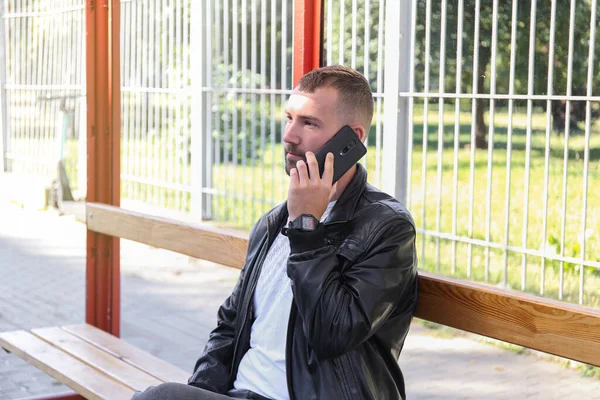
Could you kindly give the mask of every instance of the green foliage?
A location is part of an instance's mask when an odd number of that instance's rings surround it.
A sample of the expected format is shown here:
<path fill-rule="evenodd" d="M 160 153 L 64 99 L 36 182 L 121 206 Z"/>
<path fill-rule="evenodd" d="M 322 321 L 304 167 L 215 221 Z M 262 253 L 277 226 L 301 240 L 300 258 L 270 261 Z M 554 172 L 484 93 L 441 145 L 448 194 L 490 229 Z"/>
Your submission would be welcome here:
<path fill-rule="evenodd" d="M 561 250 L 561 245 L 560 240 L 555 234 L 550 234 L 548 238 L 547 246 L 547 250 L 551 248 L 554 254 L 560 254 Z M 576 242 L 565 248 L 564 251 L 565 256 L 570 257 L 578 257 L 580 253 L 580 243 Z M 563 269 L 565 273 L 571 273 L 579 271 L 579 266 L 575 264 L 566 261 L 563 265 Z M 560 267 L 560 261 L 552 261 L 552 266 L 554 267 L 555 271 L 559 271 Z"/>
<path fill-rule="evenodd" d="M 282 134 L 281 124 L 283 100 L 280 95 L 252 94 L 229 92 L 225 93 L 214 93 L 212 113 L 213 114 L 212 135 L 216 152 L 216 163 L 227 162 L 241 163 L 248 159 L 253 166 L 262 157 L 267 144 L 280 141 Z M 237 71 L 230 65 L 218 63 L 214 71 L 217 87 L 228 87 L 250 89 L 261 89 L 261 74 L 252 74 L 250 70 Z"/>
<path fill-rule="evenodd" d="M 444 326 L 443 325 L 433 322 L 426 320 L 420 320 L 423 326 L 429 329 L 436 330 L 440 329 Z"/>
<path fill-rule="evenodd" d="M 546 250 L 554 254 L 561 254 L 561 250 L 562 248 L 560 238 L 554 234 L 550 234 L 547 239 Z M 567 257 L 578 258 L 581 254 L 581 242 L 577 241 L 565 245 L 564 254 Z M 579 273 L 581 265 L 569 262 L 563 262 L 563 271 L 570 274 Z M 560 261 L 553 260 L 551 264 L 557 274 L 560 272 Z M 593 273 L 596 275 L 600 275 L 600 271 L 594 268 Z"/>
<path fill-rule="evenodd" d="M 426 33 L 430 29 L 431 64 L 431 90 L 454 91 L 456 86 L 457 46 L 459 34 L 462 38 L 462 76 L 461 91 L 467 92 L 472 90 L 475 29 L 475 0 L 464 0 L 462 31 L 458 31 L 458 0 L 449 0 L 446 10 L 442 10 L 440 2 L 432 2 L 431 9 L 427 10 L 425 0 L 418 0 L 417 7 L 416 47 L 416 78 L 417 90 L 423 90 L 425 63 Z M 517 2 L 515 33 L 515 94 L 527 94 L 529 79 L 530 32 L 531 22 L 535 23 L 534 52 L 532 77 L 534 81 L 534 94 L 547 94 L 549 53 L 553 49 L 553 82 L 554 94 L 566 94 L 568 72 L 570 0 L 558 0 L 556 6 L 556 21 L 554 46 L 550 47 L 551 1 L 537 1 L 535 20 L 531 20 L 531 1 L 521 1 Z M 492 1 L 481 1 L 479 16 L 479 71 L 485 75 L 485 86 L 478 92 L 489 92 L 491 80 L 491 63 L 495 65 L 497 74 L 496 87 L 498 93 L 508 93 L 510 68 L 513 1 L 498 2 L 497 17 L 497 42 L 495 59 L 491 60 L 494 9 Z M 573 94 L 585 94 L 587 75 L 590 32 L 590 3 L 585 1 L 575 2 L 572 78 Z M 446 11 L 445 62 L 445 75 L 440 85 L 438 78 L 441 64 L 440 43 L 443 11 Z M 596 56 L 592 83 L 595 90 L 600 88 L 600 60 Z M 596 55 L 600 50 L 600 40 L 595 38 Z M 431 11 L 431 23 L 427 27 L 426 14 Z"/>
<path fill-rule="evenodd" d="M 553 95 L 567 95 L 569 77 L 571 81 L 571 95 L 585 95 L 589 84 L 594 92 L 600 89 L 600 58 L 594 57 L 592 80 L 588 83 L 588 57 L 590 39 L 595 42 L 594 54 L 600 53 L 600 32 L 596 33 L 597 38 L 590 38 L 591 2 L 562 0 L 556 1 L 555 36 L 551 44 L 551 1 L 536 1 L 535 17 L 532 21 L 532 0 L 516 2 L 516 19 L 513 27 L 513 1 L 497 1 L 498 9 L 494 10 L 492 1 L 480 1 L 478 25 L 474 0 L 465 0 L 460 21 L 458 0 L 448 0 L 446 9 L 442 11 L 440 2 L 431 2 L 431 8 L 427 9 L 426 0 L 418 0 L 417 5 L 415 60 L 415 82 L 417 91 L 437 91 L 454 92 L 458 86 L 463 94 L 473 91 L 474 77 L 478 86 L 477 93 L 490 93 L 494 84 L 496 93 L 511 93 L 511 52 L 514 51 L 514 94 L 528 94 L 530 88 L 535 96 L 549 94 L 549 78 Z M 550 105 L 553 118 L 553 128 L 558 134 L 564 130 L 566 122 L 566 101 L 552 101 Z M 570 103 L 570 115 L 571 129 L 579 130 L 586 115 L 586 102 L 574 101 Z M 477 134 L 479 147 L 484 147 L 486 131 L 483 120 L 483 111 L 489 107 L 489 101 L 478 100 Z M 574 30 L 572 48 L 569 42 L 569 30 L 571 22 L 570 3 L 575 5 L 573 19 Z M 591 102 L 591 115 L 594 120 L 600 115 L 600 104 Z M 514 101 L 514 107 L 523 109 L 527 107 L 527 100 Z M 534 101 L 533 105 L 545 110 L 548 104 L 545 100 Z M 506 107 L 508 100 L 495 100 L 495 106 Z M 494 55 L 494 17 L 496 13 L 496 46 Z M 427 67 L 429 70 L 429 85 L 425 88 Z M 457 48 L 459 38 L 463 40 L 461 49 Z M 442 36 L 443 21 L 447 32 Z M 426 58 L 428 41 L 430 58 Z M 531 28 L 533 23 L 534 33 L 532 43 Z M 600 15 L 600 3 L 595 13 Z M 475 35 L 479 34 L 479 41 L 475 43 Z M 446 46 L 442 59 L 442 44 Z M 514 27 L 514 41 L 510 38 Z M 459 64 L 461 73 L 457 77 L 457 71 Z M 572 65 L 567 63 L 572 54 Z M 457 49 L 463 51 L 460 59 Z M 444 73 L 440 78 L 440 71 L 443 66 Z M 550 63 L 553 70 L 550 78 Z"/>
<path fill-rule="evenodd" d="M 583 364 L 577 368 L 579 369 L 579 370 L 582 376 L 589 377 L 595 377 L 595 378 L 600 380 L 600 368 L 587 364 Z"/>
<path fill-rule="evenodd" d="M 293 0 L 284 0 L 277 2 L 266 2 L 258 0 L 246 0 L 246 8 L 239 2 L 229 2 L 230 8 L 225 10 L 221 1 L 212 2 L 216 8 L 216 17 L 219 21 L 214 20 L 213 49 L 218 51 L 219 60 L 213 60 L 213 64 L 218 63 L 228 64 L 239 71 L 252 70 L 254 66 L 257 75 L 257 83 L 260 87 L 272 89 L 281 88 L 286 89 L 291 86 L 292 46 L 292 25 Z M 227 86 L 219 86 L 220 75 L 218 70 L 213 75 L 213 87 L 236 87 L 231 85 Z M 285 22 L 282 10 L 285 2 L 287 11 Z M 281 46 L 286 35 L 286 46 Z M 282 70 L 284 63 L 287 67 L 285 71 Z M 227 20 L 227 31 L 225 27 L 225 20 Z M 284 30 L 284 21 L 286 25 Z"/>
<path fill-rule="evenodd" d="M 385 17 L 384 10 L 380 9 L 384 2 L 371 1 L 368 11 L 364 1 L 358 1 L 355 19 L 353 18 L 352 11 L 353 0 L 344 0 L 343 2 L 337 1 L 332 4 L 332 9 L 328 8 L 329 3 L 325 1 L 325 13 L 328 17 L 331 13 L 332 28 L 330 37 L 328 29 L 324 29 L 324 43 L 325 63 L 330 64 L 343 64 L 354 68 L 364 74 L 369 82 L 373 91 L 380 91 L 384 88 L 378 87 L 377 76 L 379 63 L 383 68 L 384 54 L 378 54 L 379 42 L 383 45 L 383 30 L 385 21 L 383 17 L 380 25 L 380 11 Z M 353 34 L 354 25 L 356 34 L 354 39 L 355 47 L 353 49 Z M 378 35 L 381 27 L 382 35 Z M 343 10 L 343 19 L 340 15 Z"/>

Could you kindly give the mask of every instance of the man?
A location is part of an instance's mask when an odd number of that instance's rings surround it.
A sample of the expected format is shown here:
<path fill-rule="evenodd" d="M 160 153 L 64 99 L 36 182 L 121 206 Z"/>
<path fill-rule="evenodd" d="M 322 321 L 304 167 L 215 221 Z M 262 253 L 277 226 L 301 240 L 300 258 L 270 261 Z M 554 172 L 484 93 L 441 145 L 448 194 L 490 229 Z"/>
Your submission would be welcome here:
<path fill-rule="evenodd" d="M 322 178 L 314 155 L 343 125 L 349 125 L 363 142 L 366 138 L 373 115 L 373 99 L 369 84 L 357 71 L 341 66 L 331 66 L 315 70 L 305 75 L 291 95 L 285 109 L 287 122 L 283 139 L 287 172 L 290 178 L 287 202 L 275 208 L 262 217 L 251 231 L 246 262 L 233 292 L 218 311 L 218 325 L 213 331 L 187 385 L 168 383 L 149 389 L 135 399 L 216 399 L 239 398 L 262 399 L 405 399 L 404 377 L 397 363 L 417 302 L 417 267 L 414 223 L 408 211 L 395 199 L 367 184 L 366 170 L 359 164 L 355 165 L 332 186 L 333 154 L 328 154 Z"/>

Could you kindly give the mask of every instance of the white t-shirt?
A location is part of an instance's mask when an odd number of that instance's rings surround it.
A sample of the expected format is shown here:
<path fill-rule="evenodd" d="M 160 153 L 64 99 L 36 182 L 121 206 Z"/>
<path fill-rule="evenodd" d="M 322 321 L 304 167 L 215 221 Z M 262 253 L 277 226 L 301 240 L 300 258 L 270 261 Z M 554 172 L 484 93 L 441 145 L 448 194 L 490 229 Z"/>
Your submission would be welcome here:
<path fill-rule="evenodd" d="M 241 360 L 236 379 L 234 383 L 234 388 L 247 390 L 275 400 L 288 400 L 289 396 L 287 384 L 285 356 L 286 350 L 287 330 L 293 297 L 290 280 L 287 274 L 287 263 L 290 253 L 289 239 L 280 232 L 269 249 L 264 262 L 253 298 L 255 320 L 251 328 L 250 347 Z M 320 221 L 325 221 L 336 201 L 331 201 Z"/>

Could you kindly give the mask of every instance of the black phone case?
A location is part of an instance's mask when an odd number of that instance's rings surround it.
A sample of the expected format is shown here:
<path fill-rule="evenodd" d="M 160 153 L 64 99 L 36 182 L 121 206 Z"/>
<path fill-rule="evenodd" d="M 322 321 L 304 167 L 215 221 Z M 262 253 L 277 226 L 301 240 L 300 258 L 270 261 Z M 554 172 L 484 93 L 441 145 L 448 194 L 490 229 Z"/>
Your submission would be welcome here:
<path fill-rule="evenodd" d="M 354 131 L 351 127 L 346 125 L 321 148 L 315 154 L 319 166 L 320 176 L 322 177 L 325 163 L 326 155 L 330 152 L 334 154 L 334 171 L 333 184 L 342 176 L 366 154 L 367 150 Z"/>

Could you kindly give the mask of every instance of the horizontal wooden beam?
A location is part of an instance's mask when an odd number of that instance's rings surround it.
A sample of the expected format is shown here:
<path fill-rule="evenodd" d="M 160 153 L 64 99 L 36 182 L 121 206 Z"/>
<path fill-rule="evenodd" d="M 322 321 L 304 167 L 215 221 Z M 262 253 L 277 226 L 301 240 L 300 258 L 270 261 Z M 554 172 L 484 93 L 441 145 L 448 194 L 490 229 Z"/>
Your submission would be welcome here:
<path fill-rule="evenodd" d="M 419 298 L 416 316 L 429 321 L 593 365 L 600 366 L 600 311 L 517 292 L 511 292 L 480 284 L 419 272 Z M 109 235 L 128 239 L 237 268 L 243 267 L 247 248 L 247 238 L 235 233 L 128 211 L 116 207 L 96 204 L 87 204 L 88 229 Z"/>
<path fill-rule="evenodd" d="M 419 299 L 416 317 L 462 330 L 593 365 L 600 366 L 600 311 L 567 303 L 539 297 L 520 292 L 507 291 L 480 284 L 419 272 Z"/>
<path fill-rule="evenodd" d="M 86 216 L 87 228 L 92 231 L 116 237 L 127 239 L 213 262 L 227 266 L 241 269 L 244 263 L 247 250 L 247 237 L 233 232 L 149 215 L 126 210 L 112 206 L 94 203 L 88 203 L 86 209 Z"/>

